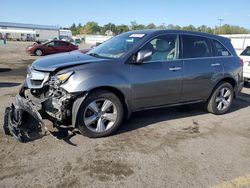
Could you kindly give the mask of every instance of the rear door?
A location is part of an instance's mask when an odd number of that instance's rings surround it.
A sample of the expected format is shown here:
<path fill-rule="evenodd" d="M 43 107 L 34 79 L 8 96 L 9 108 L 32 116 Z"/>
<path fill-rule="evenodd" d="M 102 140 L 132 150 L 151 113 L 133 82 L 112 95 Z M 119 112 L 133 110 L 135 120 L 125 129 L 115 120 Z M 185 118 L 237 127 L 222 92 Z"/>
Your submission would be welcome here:
<path fill-rule="evenodd" d="M 68 52 L 69 50 L 69 43 L 62 41 L 57 41 L 57 52 Z"/>
<path fill-rule="evenodd" d="M 182 92 L 182 102 L 194 101 L 199 100 L 206 100 L 209 96 L 212 91 L 215 82 L 218 78 L 223 76 L 223 65 L 220 59 L 213 56 L 213 52 L 211 43 L 210 39 L 202 36 L 190 35 L 182 35 L 181 40 L 182 38 L 182 57 L 184 61 L 183 89 Z"/>

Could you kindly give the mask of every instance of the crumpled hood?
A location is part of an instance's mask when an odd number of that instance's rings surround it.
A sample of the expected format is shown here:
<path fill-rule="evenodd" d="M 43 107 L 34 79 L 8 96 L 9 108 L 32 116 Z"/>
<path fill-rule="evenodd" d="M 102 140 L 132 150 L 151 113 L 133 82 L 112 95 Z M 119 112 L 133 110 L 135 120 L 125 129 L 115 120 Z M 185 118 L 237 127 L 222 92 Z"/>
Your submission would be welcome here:
<path fill-rule="evenodd" d="M 56 69 L 60 69 L 73 66 L 89 63 L 102 62 L 107 61 L 107 59 L 103 59 L 97 58 L 84 54 L 79 51 L 72 51 L 74 52 L 63 53 L 52 55 L 47 56 L 37 60 L 32 63 L 32 68 L 36 70 L 52 72 L 58 70 Z"/>

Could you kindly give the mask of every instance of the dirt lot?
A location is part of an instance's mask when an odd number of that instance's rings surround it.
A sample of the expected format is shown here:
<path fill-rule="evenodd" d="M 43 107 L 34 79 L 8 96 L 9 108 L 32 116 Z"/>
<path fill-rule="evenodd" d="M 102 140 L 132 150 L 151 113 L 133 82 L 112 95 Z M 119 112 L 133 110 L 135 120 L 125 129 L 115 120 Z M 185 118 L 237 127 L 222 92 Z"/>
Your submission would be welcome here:
<path fill-rule="evenodd" d="M 226 187 L 250 187 L 250 87 L 244 89 L 239 97 L 234 103 L 233 108 L 230 113 L 220 116 L 209 114 L 204 111 L 202 105 L 195 105 L 142 112 L 134 114 L 131 119 L 123 124 L 116 135 L 110 137 L 98 139 L 91 139 L 78 135 L 72 137 L 71 141 L 75 146 L 69 144 L 62 140 L 57 140 L 49 135 L 29 143 L 23 144 L 10 137 L 5 136 L 1 126 L 0 133 L 0 187 L 59 187 L 154 187 L 215 187 L 219 188 Z M 24 78 L 26 66 L 33 61 L 36 57 L 25 55 L 24 50 L 28 43 L 10 43 L 5 46 L 0 46 L 0 121 L 2 122 L 5 107 L 9 105 L 13 99 Z"/>

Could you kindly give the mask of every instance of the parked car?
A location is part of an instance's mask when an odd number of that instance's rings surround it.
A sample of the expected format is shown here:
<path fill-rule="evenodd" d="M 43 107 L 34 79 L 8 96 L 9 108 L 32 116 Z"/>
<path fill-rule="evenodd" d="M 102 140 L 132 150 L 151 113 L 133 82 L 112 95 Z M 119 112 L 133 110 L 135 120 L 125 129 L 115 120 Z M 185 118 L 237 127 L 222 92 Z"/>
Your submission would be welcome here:
<path fill-rule="evenodd" d="M 37 44 L 37 43 L 33 45 L 26 48 L 27 53 L 28 53 L 32 55 L 42 56 L 43 55 L 59 53 L 66 52 L 68 52 L 79 49 L 78 48 L 78 46 L 66 41 L 56 40 L 51 40 L 53 41 L 46 42 L 42 44 Z"/>
<path fill-rule="evenodd" d="M 60 124 L 71 125 L 79 129 L 82 134 L 91 137 L 101 137 L 110 135 L 120 126 L 124 118 L 129 117 L 132 112 L 163 107 L 203 102 L 208 112 L 220 115 L 229 111 L 232 105 L 233 100 L 242 88 L 243 84 L 243 77 L 242 62 L 236 53 L 229 39 L 211 34 L 174 30 L 143 30 L 124 33 L 109 40 L 84 54 L 78 51 L 49 56 L 35 61 L 29 68 L 26 80 L 19 94 L 13 107 L 7 111 L 10 115 L 9 122 L 17 121 L 14 127 L 23 127 L 22 112 L 27 112 L 41 122 L 44 112 Z M 14 129 L 10 123 L 6 127 L 11 126 L 10 130 Z"/>
<path fill-rule="evenodd" d="M 243 75 L 245 83 L 248 83 L 250 79 L 250 46 L 248 46 L 240 55 L 240 56 L 243 60 L 244 62 L 243 71 Z"/>

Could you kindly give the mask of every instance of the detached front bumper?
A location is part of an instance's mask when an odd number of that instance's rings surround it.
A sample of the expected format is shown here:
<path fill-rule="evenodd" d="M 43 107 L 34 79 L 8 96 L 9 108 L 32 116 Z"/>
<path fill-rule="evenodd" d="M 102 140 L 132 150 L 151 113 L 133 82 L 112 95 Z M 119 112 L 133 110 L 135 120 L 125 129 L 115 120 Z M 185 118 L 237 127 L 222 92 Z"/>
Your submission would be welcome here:
<path fill-rule="evenodd" d="M 67 126 L 72 125 L 72 117 L 75 117 L 75 113 L 77 112 L 79 107 L 76 110 L 74 107 L 72 111 L 72 109 L 75 99 L 81 95 L 77 93 L 70 94 L 60 89 L 55 90 L 52 96 L 44 97 L 41 98 L 33 96 L 31 91 L 25 82 L 19 92 L 16 96 L 15 100 L 10 107 L 7 107 L 5 111 L 4 124 L 3 126 L 5 134 L 10 135 L 14 137 L 21 142 L 25 142 L 35 140 L 32 138 L 30 138 L 28 133 L 31 133 L 33 129 L 37 130 L 36 127 L 45 127 L 43 120 L 43 118 L 49 119 L 53 121 L 53 126 L 58 128 L 62 125 Z M 47 131 L 52 132 L 46 129 Z M 47 90 L 44 92 L 48 92 Z"/>
<path fill-rule="evenodd" d="M 42 117 L 37 108 L 30 99 L 26 98 L 24 93 L 25 89 L 24 85 L 16 97 L 14 103 L 12 103 L 11 107 L 7 107 L 5 111 L 4 124 L 3 126 L 5 134 L 10 135 L 11 135 L 21 142 L 25 142 L 29 141 L 29 137 L 27 134 L 27 128 L 31 126 L 29 125 L 28 124 L 29 115 L 30 116 L 34 119 L 40 124 L 43 125 Z"/>

